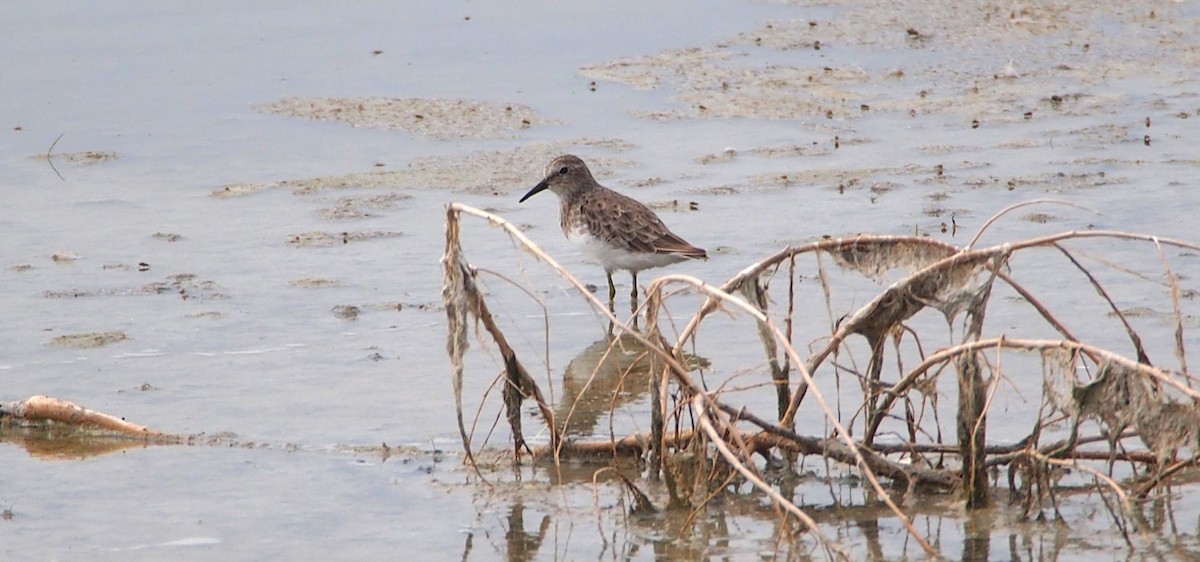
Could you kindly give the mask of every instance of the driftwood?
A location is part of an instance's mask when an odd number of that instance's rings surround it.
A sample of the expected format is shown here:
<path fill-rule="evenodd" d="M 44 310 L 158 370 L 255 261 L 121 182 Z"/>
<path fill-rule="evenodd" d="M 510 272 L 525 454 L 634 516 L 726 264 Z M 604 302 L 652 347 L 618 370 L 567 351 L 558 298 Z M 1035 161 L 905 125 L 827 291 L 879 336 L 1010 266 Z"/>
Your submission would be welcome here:
<path fill-rule="evenodd" d="M 168 441 L 182 439 L 176 436 L 152 430 L 147 427 L 129 422 L 112 415 L 92 410 L 61 399 L 39 395 L 35 395 L 24 400 L 0 403 L 0 417 L 16 422 L 53 422 L 67 425 L 104 431 L 113 434 L 159 441 Z"/>

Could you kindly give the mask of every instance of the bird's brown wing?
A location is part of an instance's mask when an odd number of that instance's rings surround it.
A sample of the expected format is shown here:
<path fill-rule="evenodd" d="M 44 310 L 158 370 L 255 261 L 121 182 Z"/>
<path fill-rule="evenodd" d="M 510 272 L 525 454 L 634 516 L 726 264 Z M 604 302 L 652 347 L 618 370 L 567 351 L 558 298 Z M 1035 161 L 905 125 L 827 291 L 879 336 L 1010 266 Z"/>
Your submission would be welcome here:
<path fill-rule="evenodd" d="M 666 254 L 677 254 L 692 258 L 707 259 L 706 251 L 688 243 L 670 231 L 651 209 L 638 201 L 606 188 L 593 190 L 580 200 L 572 211 L 577 213 L 589 232 L 615 245 L 639 252 Z"/>

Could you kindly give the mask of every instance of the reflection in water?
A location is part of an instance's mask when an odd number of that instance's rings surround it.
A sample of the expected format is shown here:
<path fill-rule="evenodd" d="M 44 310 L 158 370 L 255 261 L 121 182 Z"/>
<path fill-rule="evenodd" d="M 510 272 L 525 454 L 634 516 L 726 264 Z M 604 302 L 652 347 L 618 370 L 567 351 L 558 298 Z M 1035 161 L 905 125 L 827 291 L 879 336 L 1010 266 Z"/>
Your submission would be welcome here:
<path fill-rule="evenodd" d="M 880 527 L 878 519 L 872 518 L 865 520 L 859 521 L 858 527 L 863 534 L 863 536 L 869 559 L 883 559 L 883 551 L 880 540 Z"/>
<path fill-rule="evenodd" d="M 610 335 L 591 344 L 569 362 L 563 376 L 563 397 L 554 415 L 564 426 L 566 435 L 588 435 L 594 432 L 601 418 L 613 413 L 620 407 L 637 401 L 647 395 L 651 375 L 658 363 L 656 356 L 648 351 L 643 344 L 629 334 Z M 706 360 L 695 356 L 684 355 L 686 362 L 693 368 L 701 368 L 708 365 Z"/>
<path fill-rule="evenodd" d="M 132 438 L 128 436 L 82 431 L 74 427 L 46 426 L 40 425 L 32 428 L 13 427 L 7 426 L 0 430 L 0 444 L 9 443 L 24 448 L 32 457 L 50 460 L 79 460 L 149 446 L 146 440 Z"/>
<path fill-rule="evenodd" d="M 525 562 L 534 558 L 547 535 L 551 522 L 551 518 L 548 514 L 543 516 L 536 533 L 530 533 L 525 530 L 524 514 L 525 510 L 523 503 L 518 501 L 513 503 L 508 516 L 507 527 L 505 534 L 506 554 L 506 559 L 511 562 Z"/>
<path fill-rule="evenodd" d="M 963 528 L 963 548 L 961 560 L 965 562 L 990 560 L 989 554 L 990 546 L 990 536 L 994 515 L 980 510 L 967 510 L 964 515 Z"/>
<path fill-rule="evenodd" d="M 563 395 L 555 415 L 565 429 L 565 433 L 575 435 L 586 435 L 592 433 L 601 417 L 621 406 L 632 402 L 647 394 L 653 360 L 639 341 L 628 335 L 624 334 L 620 336 L 608 336 L 591 344 L 569 362 L 563 376 Z"/>
<path fill-rule="evenodd" d="M 558 504 L 570 495 L 561 493 L 583 482 L 579 479 L 541 490 L 546 495 L 532 499 L 533 508 L 526 508 L 530 490 L 524 487 L 521 500 L 514 498 L 486 536 L 496 538 L 487 549 L 472 548 L 472 537 L 468 534 L 462 559 L 515 561 L 573 559 L 618 560 L 684 560 L 713 561 L 748 558 L 745 553 L 757 552 L 762 560 L 828 561 L 828 552 L 813 543 L 811 536 L 792 518 L 781 515 L 755 494 L 723 495 L 702 508 L 668 508 L 651 515 L 632 515 L 633 502 L 623 495 L 618 481 L 603 477 L 593 500 L 550 509 L 526 521 L 525 514 Z M 1113 533 L 1105 516 L 1073 528 L 1051 518 L 1041 520 L 1016 517 L 1004 504 L 964 515 L 957 496 L 925 497 L 906 507 L 912 521 L 948 560 L 980 561 L 1063 562 L 1089 556 L 1107 560 L 1126 543 L 1119 533 Z M 852 561 L 926 560 L 920 548 L 910 541 L 902 525 L 887 507 L 864 496 L 849 492 L 863 489 L 856 485 L 838 493 L 855 500 L 836 507 L 808 505 L 805 510 L 824 528 L 836 528 L 835 540 Z M 1166 560 L 1197 559 L 1196 537 L 1180 528 L 1159 533 L 1129 533 L 1138 552 L 1163 554 L 1154 558 Z M 1147 503 L 1147 518 L 1171 528 L 1176 516 L 1168 500 Z M 801 498 L 826 495 L 831 481 L 812 479 L 801 485 Z M 1080 491 L 1076 505 L 1073 497 L 1063 497 L 1065 510 L 1087 505 L 1086 491 Z"/>
<path fill-rule="evenodd" d="M 1064 547 L 1073 541 L 1086 547 L 1088 541 L 1079 541 L 1072 537 L 1070 527 L 1055 522 L 1040 527 L 1045 533 L 1017 532 L 1010 532 L 1007 537 L 1008 547 L 1007 560 L 1020 561 L 1054 562 L 1059 560 Z M 1100 551 L 1105 550 L 1103 546 L 1097 547 L 1092 544 L 1091 548 Z M 980 531 L 987 532 L 987 528 Z"/>

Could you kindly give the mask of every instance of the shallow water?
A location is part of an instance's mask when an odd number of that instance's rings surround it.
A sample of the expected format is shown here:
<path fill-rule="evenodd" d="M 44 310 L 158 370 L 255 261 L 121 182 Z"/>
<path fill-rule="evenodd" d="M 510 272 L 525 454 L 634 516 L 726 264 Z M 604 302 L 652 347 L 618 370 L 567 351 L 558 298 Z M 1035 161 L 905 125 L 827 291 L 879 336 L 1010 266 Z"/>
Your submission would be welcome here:
<path fill-rule="evenodd" d="M 105 559 L 327 557 L 388 558 L 412 552 L 445 553 L 443 558 L 740 557 L 773 554 L 776 517 L 742 505 L 718 511 L 683 543 L 669 518 L 625 524 L 618 490 L 600 486 L 602 510 L 593 505 L 590 469 L 557 488 L 546 469 L 521 473 L 530 490 L 508 484 L 489 492 L 461 468 L 440 303 L 443 205 L 455 200 L 503 214 L 588 283 L 604 284 L 599 268 L 584 264 L 560 234 L 552 195 L 516 203 L 555 152 L 579 151 L 606 184 L 655 205 L 672 229 L 714 256 L 670 269 L 717 283 L 787 244 L 858 233 L 924 234 L 963 245 L 993 212 L 1016 202 L 1053 197 L 1087 209 L 1046 205 L 1019 210 L 989 228 L 982 245 L 1089 227 L 1194 240 L 1197 95 L 1197 8 L 1188 3 L 1045 3 L 1018 13 L 980 3 L 711 3 L 620 3 L 589 7 L 539 3 L 370 5 L 320 9 L 277 4 L 156 7 L 130 4 L 13 4 L 0 7 L 7 88 L 0 90 L 0 287 L 3 401 L 48 394 L 176 434 L 222 434 L 235 447 L 143 447 L 79 460 L 48 460 L 14 444 L 0 447 L 0 509 L 11 506 L 12 519 L 0 519 L 0 552 L 48 560 L 82 554 Z M 553 379 L 558 398 L 570 360 L 604 337 L 604 327 L 565 285 L 477 220 L 464 226 L 468 259 L 534 286 L 550 311 L 552 336 L 546 365 L 542 310 L 500 279 L 486 278 L 492 306 L 537 377 Z M 1021 522 L 997 508 L 981 532 L 950 503 L 931 498 L 915 518 L 950 558 L 966 558 L 967 537 L 990 536 L 992 557 L 1064 560 L 1127 552 L 1094 502 L 1080 496 L 1072 509 L 1107 538 L 1098 542 Z M 449 139 L 406 124 L 378 129 L 272 113 L 267 106 L 288 98 L 471 100 L 485 104 L 477 121 L 450 126 Z M 1011 265 L 1088 340 L 1124 351 L 1091 290 L 1066 290 L 1064 267 L 1045 251 L 1019 256 Z M 742 318 L 706 324 L 696 348 L 717 350 L 707 375 L 758 385 L 765 370 L 756 337 Z M 1169 297 L 1093 263 L 1124 308 L 1150 310 L 1133 321 L 1158 365 L 1174 361 Z M 891 516 L 847 516 L 836 511 L 822 522 L 858 521 L 842 538 L 860 556 L 921 557 Z M 998 403 L 988 431 L 999 440 L 1019 440 L 1037 411 L 1038 372 L 1012 384 L 1029 392 Z M 830 323 L 811 260 L 800 265 L 799 343 L 826 336 Z M 1159 256 L 1145 244 L 1101 242 L 1074 246 L 1128 267 L 1161 275 Z M 1141 549 L 1196 552 L 1196 504 L 1176 497 L 1177 535 L 1141 538 Z M 476 344 L 465 391 L 472 412 L 498 368 Z M 833 272 L 846 283 L 835 317 L 862 305 L 879 288 L 852 275 Z M 1025 313 L 995 314 L 988 322 L 1023 335 L 1049 335 Z M 95 349 L 55 345 L 57 336 L 117 332 L 126 338 Z M 862 489 L 808 484 L 815 510 L 833 495 L 859 506 Z M 645 400 L 632 395 L 613 427 L 645 430 Z M 1186 291 L 1197 277 L 1194 254 L 1166 252 Z M 754 389 L 738 394 L 755 411 L 771 413 L 774 398 Z M 503 120 L 509 103 L 531 108 L 528 126 Z M 671 311 L 684 320 L 696 300 L 683 297 Z M 384 443 L 406 451 L 385 460 L 372 448 Z M 487 443 L 507 450 L 506 433 L 497 432 Z M 491 423 L 494 407 L 482 416 L 479 441 Z M 519 521 L 532 538 L 507 533 Z M 112 151 L 117 158 L 66 157 Z"/>

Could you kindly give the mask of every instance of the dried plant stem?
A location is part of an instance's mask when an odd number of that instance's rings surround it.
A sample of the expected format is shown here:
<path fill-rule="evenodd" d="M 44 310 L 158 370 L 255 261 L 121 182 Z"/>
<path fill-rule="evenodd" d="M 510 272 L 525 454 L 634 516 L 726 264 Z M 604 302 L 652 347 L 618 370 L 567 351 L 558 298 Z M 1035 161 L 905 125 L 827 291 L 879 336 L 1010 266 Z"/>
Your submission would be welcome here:
<path fill-rule="evenodd" d="M 1080 342 L 1067 340 L 1032 340 L 1000 338 L 975 341 L 937 351 L 911 370 L 885 394 L 879 408 L 880 412 L 885 412 L 891 408 L 895 400 L 906 393 L 917 381 L 933 367 L 962 355 L 974 353 L 987 348 L 1008 349 L 1028 351 L 1039 351 L 1049 349 L 1063 349 L 1069 351 L 1083 353 L 1097 361 L 1109 361 L 1119 364 L 1123 367 L 1171 386 L 1195 400 L 1200 401 L 1200 393 L 1181 383 L 1169 373 L 1157 368 L 1134 361 L 1101 348 Z M 873 435 L 878 428 L 877 424 L 869 428 L 864 438 Z"/>
<path fill-rule="evenodd" d="M 1200 462 L 1200 455 L 1196 455 L 1188 459 L 1178 461 L 1167 467 L 1163 470 L 1157 472 L 1145 482 L 1141 484 L 1135 489 L 1134 494 L 1136 497 L 1143 498 L 1147 496 L 1152 490 L 1186 467 L 1194 466 Z M 1157 462 L 1157 458 L 1153 462 Z"/>
<path fill-rule="evenodd" d="M 1184 342 L 1183 317 L 1180 306 L 1180 291 L 1177 278 L 1171 268 L 1161 244 L 1156 239 L 1154 242 L 1165 271 L 1169 283 L 1175 323 L 1175 351 L 1180 371 L 1185 372 L 1189 371 L 1187 364 Z"/>
<path fill-rule="evenodd" d="M 1030 450 L 1029 455 L 1038 460 L 1050 464 L 1075 469 L 1087 473 L 1103 483 L 1116 494 L 1120 501 L 1123 509 L 1127 513 L 1133 513 L 1134 509 L 1129 496 L 1122 488 L 1121 486 L 1110 477 L 1098 471 L 1091 467 L 1074 461 L 1055 458 L 1046 455 L 1036 450 Z"/>
<path fill-rule="evenodd" d="M 526 250 L 548 265 L 561 277 L 576 288 L 596 313 L 605 317 L 614 325 L 637 340 L 664 360 L 667 368 L 676 373 L 685 373 L 686 369 L 669 353 L 639 332 L 620 322 L 609 309 L 587 290 L 586 286 L 524 235 L 519 229 L 501 217 L 460 203 L 452 203 L 447 206 L 447 245 L 442 260 L 447 279 L 443 289 L 443 300 L 447 308 L 447 313 L 451 320 L 451 340 L 449 346 L 455 371 L 455 383 L 456 393 L 461 393 L 461 355 L 465 350 L 465 327 L 459 317 L 465 318 L 466 310 L 461 310 L 454 290 L 462 291 L 469 273 L 469 268 L 462 259 L 459 244 L 459 214 L 466 214 L 487 220 L 492 225 L 502 229 Z M 464 447 L 470 448 L 464 425 L 460 419 L 460 432 L 464 435 Z M 552 416 L 547 416 L 552 432 L 556 432 Z M 536 383 L 526 374 L 527 381 L 536 389 Z M 461 417 L 461 400 L 457 406 Z"/>
<path fill-rule="evenodd" d="M 1109 361 L 1119 364 L 1125 368 L 1169 385 L 1195 400 L 1200 401 L 1200 392 L 1183 385 L 1170 373 L 1152 366 L 1142 364 L 1102 348 L 1081 342 L 1066 340 L 1041 340 L 1019 339 L 1000 337 L 971 342 L 938 351 L 914 368 L 898 383 L 894 385 L 885 402 L 893 401 L 895 397 L 907 391 L 917 378 L 927 372 L 931 367 L 960 354 L 973 352 L 991 347 L 1029 351 L 1038 351 L 1055 348 L 1074 352 L 1078 351 L 1093 357 L 1098 361 Z M 886 403 L 881 408 L 887 407 Z"/>
<path fill-rule="evenodd" d="M 862 307 L 838 328 L 823 348 L 812 355 L 806 364 L 806 372 L 813 373 L 835 349 L 852 334 L 861 333 L 871 341 L 921 310 L 933 287 L 947 282 L 952 276 L 961 275 L 964 269 L 974 269 L 1009 253 L 1007 246 L 958 253 L 929 265 L 890 287 Z M 806 383 L 793 392 L 787 413 L 782 420 L 784 424 L 791 424 L 810 383 Z"/>
<path fill-rule="evenodd" d="M 819 541 L 829 555 L 840 560 L 851 560 L 848 554 L 837 548 L 836 544 L 822 532 L 818 524 L 807 514 L 788 499 L 784 497 L 773 487 L 764 482 L 756 473 L 744 464 L 738 456 L 730 450 L 721 433 L 713 425 L 705 402 L 706 398 L 704 394 L 696 394 L 692 399 L 692 406 L 696 412 L 700 428 L 708 434 L 710 440 L 729 464 L 757 488 L 769 496 L 775 504 L 800 519 Z M 936 553 L 926 544 L 927 551 Z"/>
<path fill-rule="evenodd" d="M 456 421 L 463 443 L 465 457 L 464 462 L 473 467 L 476 473 L 484 481 L 474 457 L 471 445 L 471 435 L 466 428 L 463 412 L 463 391 L 464 357 L 468 346 L 467 339 L 467 321 L 469 312 L 463 294 L 465 293 L 460 242 L 460 223 L 458 213 L 450 207 L 447 211 L 446 230 L 446 242 L 442 263 L 444 272 L 442 298 L 447 314 L 447 351 L 452 366 L 451 380 L 454 394 Z"/>
<path fill-rule="evenodd" d="M 770 496 L 781 511 L 797 518 L 817 535 L 829 555 L 843 557 L 782 488 L 763 482 L 752 456 L 795 462 L 799 455 L 820 455 L 828 467 L 835 462 L 854 467 L 928 554 L 937 554 L 879 482 L 881 476 L 906 484 L 962 489 L 968 506 L 986 505 L 989 489 L 986 468 L 1013 462 L 1039 505 L 1057 504 L 1058 484 L 1050 479 L 1046 466 L 1117 459 L 1160 464 L 1200 433 L 1188 424 L 1200 417 L 1194 406 L 1200 399 L 1186 371 L 1181 290 L 1164 251 L 1167 246 L 1200 251 L 1200 245 L 1120 231 L 1068 231 L 981 249 L 962 248 L 918 237 L 861 236 L 789 247 L 746 268 L 718 287 L 684 275 L 666 275 L 651 282 L 631 323 L 623 323 L 581 283 L 503 218 L 462 205 L 448 206 L 447 265 L 447 287 L 457 282 L 464 287 L 453 314 L 474 316 L 499 347 L 507 370 L 506 404 L 517 447 L 521 446 L 519 401 L 532 397 L 539 403 L 551 432 L 551 446 L 532 449 L 533 457 L 648 455 L 651 475 L 662 478 L 671 505 L 697 509 L 711 499 L 714 485 L 736 473 Z M 578 404 L 570 404 L 560 429 L 473 287 L 473 271 L 457 247 L 457 219 L 462 213 L 485 219 L 575 288 L 600 319 L 641 345 L 655 359 L 650 384 L 650 432 L 619 436 L 611 420 L 618 403 L 612 395 L 607 440 L 567 441 L 560 436 Z M 1159 251 L 1175 310 L 1176 352 L 1183 372 L 1178 373 L 1151 366 L 1140 339 L 1108 292 L 1063 243 L 1090 238 L 1152 242 Z M 1017 282 L 1006 264 L 1017 251 L 1048 247 L 1064 254 L 1119 317 L 1137 353 L 1137 361 L 1077 340 L 1041 300 Z M 916 270 L 880 292 L 866 304 L 833 323 L 828 336 L 814 338 L 810 353 L 802 360 L 792 343 L 797 302 L 797 255 L 814 253 L 831 322 L 835 315 L 824 253 L 836 264 L 880 282 L 901 266 Z M 732 385 L 739 371 L 715 383 L 701 379 L 683 353 L 707 317 L 716 310 L 750 314 L 767 360 L 772 380 Z M 987 446 L 987 415 L 1008 377 L 1006 351 L 1043 353 L 1046 403 L 1032 432 L 1017 445 Z M 1012 287 L 1064 340 L 985 337 L 984 319 L 997 277 Z M 861 408 L 845 423 L 832 409 L 813 376 L 827 362 L 837 374 L 862 362 L 846 343 L 855 334 L 865 337 L 871 348 L 871 363 L 855 374 L 865 381 Z M 907 320 L 928 307 L 942 313 L 953 330 L 955 318 L 963 319 L 962 342 L 930 353 Z M 937 379 L 946 369 L 958 367 L 957 442 L 943 443 Z M 762 418 L 728 401 L 739 392 L 769 385 L 777 391 L 777 421 Z M 784 271 L 789 275 L 783 330 L 768 315 L 771 281 Z M 805 399 L 821 416 L 829 433 L 816 437 L 797 434 L 794 425 Z M 671 315 L 667 302 L 685 291 L 701 295 L 703 304 L 679 327 Z M 1122 507 L 1109 512 L 1129 511 L 1129 494 L 1090 466 L 1079 469 L 1096 477 L 1094 486 L 1116 489 Z M 1072 438 L 1064 444 L 1038 445 L 1044 430 L 1071 422 Z M 1079 420 L 1098 419 L 1104 437 L 1076 435 Z M 1139 435 L 1152 451 L 1116 452 L 1129 435 Z M 959 455 L 962 464 L 947 468 L 924 455 Z M 1079 442 L 1108 441 L 1108 451 L 1077 451 Z M 1035 201 L 1006 208 L 985 223 L 971 245 L 1003 215 Z M 847 428 L 857 420 L 861 410 L 866 428 L 858 442 Z M 1099 367 L 1089 383 L 1080 382 L 1076 369 Z M 601 372 L 598 365 L 583 383 L 584 390 L 612 386 L 591 384 Z M 880 428 L 904 442 L 875 444 Z M 906 338 L 916 341 L 918 364 L 912 367 Z M 914 455 L 911 465 L 886 457 L 899 452 Z M 1106 408 L 1108 401 L 1124 399 L 1125 409 Z M 902 416 L 891 412 L 898 400 L 905 404 Z M 896 353 L 895 365 L 885 362 L 885 350 Z M 928 421 L 926 408 L 932 400 L 933 419 Z M 586 371 L 574 369 L 573 384 Z M 638 330 L 637 320 L 645 318 L 646 330 Z M 1169 427 L 1157 434 L 1144 427 Z"/>
<path fill-rule="evenodd" d="M 1144 349 L 1140 338 L 1119 308 L 1096 278 L 1069 252 L 1058 243 L 1052 245 L 1058 250 L 1079 270 L 1086 276 L 1092 286 L 1100 296 L 1108 305 L 1110 309 L 1122 324 L 1135 349 L 1139 362 L 1152 364 Z"/>
<path fill-rule="evenodd" d="M 1018 202 L 997 212 L 984 223 L 964 248 L 968 249 L 973 246 L 992 224 L 1008 213 L 1017 209 L 1027 206 L 1041 204 L 1054 204 L 1063 205 L 1085 210 L 1092 210 L 1087 208 L 1067 201 L 1051 199 L 1039 199 L 1027 201 Z"/>
<path fill-rule="evenodd" d="M 465 335 L 457 333 L 465 330 L 465 319 L 468 312 L 480 321 L 499 348 L 505 364 L 506 382 L 504 393 L 507 416 L 514 435 L 514 445 L 518 458 L 522 448 L 527 448 L 521 430 L 520 403 L 524 397 L 534 398 L 547 423 L 552 444 L 557 444 L 561 437 L 555 424 L 553 411 L 546 403 L 537 384 L 519 361 L 504 335 L 497 325 L 474 281 L 474 273 L 462 258 L 458 237 L 458 218 L 453 209 L 449 209 L 447 219 L 447 247 L 443 260 L 446 278 L 443 295 L 452 328 L 449 345 L 455 365 L 455 387 L 459 402 L 458 406 L 459 426 L 467 450 L 468 460 L 472 460 L 469 440 L 461 416 L 461 355 L 465 348 Z"/>
<path fill-rule="evenodd" d="M 543 330 L 545 335 L 543 339 L 543 345 L 545 361 L 547 368 L 550 363 L 549 359 L 550 355 L 550 343 L 549 339 L 550 327 L 550 317 L 549 312 L 543 301 L 532 291 L 528 287 L 501 273 L 493 270 L 482 268 L 474 268 L 475 273 L 486 273 L 494 276 L 506 282 L 522 291 L 534 302 L 542 309 Z M 555 396 L 553 382 L 549 372 L 547 369 L 547 386 L 550 399 L 550 403 L 555 401 Z"/>
<path fill-rule="evenodd" d="M 667 284 L 674 283 L 681 283 L 689 285 L 710 297 L 738 306 L 755 317 L 760 322 L 764 324 L 794 363 L 797 371 L 808 385 L 814 385 L 808 370 L 804 368 L 797 353 L 787 340 L 785 335 L 764 315 L 750 304 L 739 298 L 705 283 L 693 277 L 680 275 L 670 275 L 657 278 L 647 289 L 648 295 L 660 295 Z M 883 500 L 905 526 L 911 536 L 930 554 L 937 554 L 935 550 L 924 540 L 908 518 L 891 499 L 890 495 L 885 491 L 866 461 L 862 452 L 832 412 L 819 389 L 813 386 L 814 398 L 828 421 L 835 429 L 835 434 L 854 454 L 859 468 Z M 684 371 L 676 374 L 681 382 L 690 383 L 694 395 L 704 394 Z M 681 350 L 683 339 L 676 343 L 676 354 Z M 786 427 L 791 420 L 782 420 L 779 425 Z"/>

